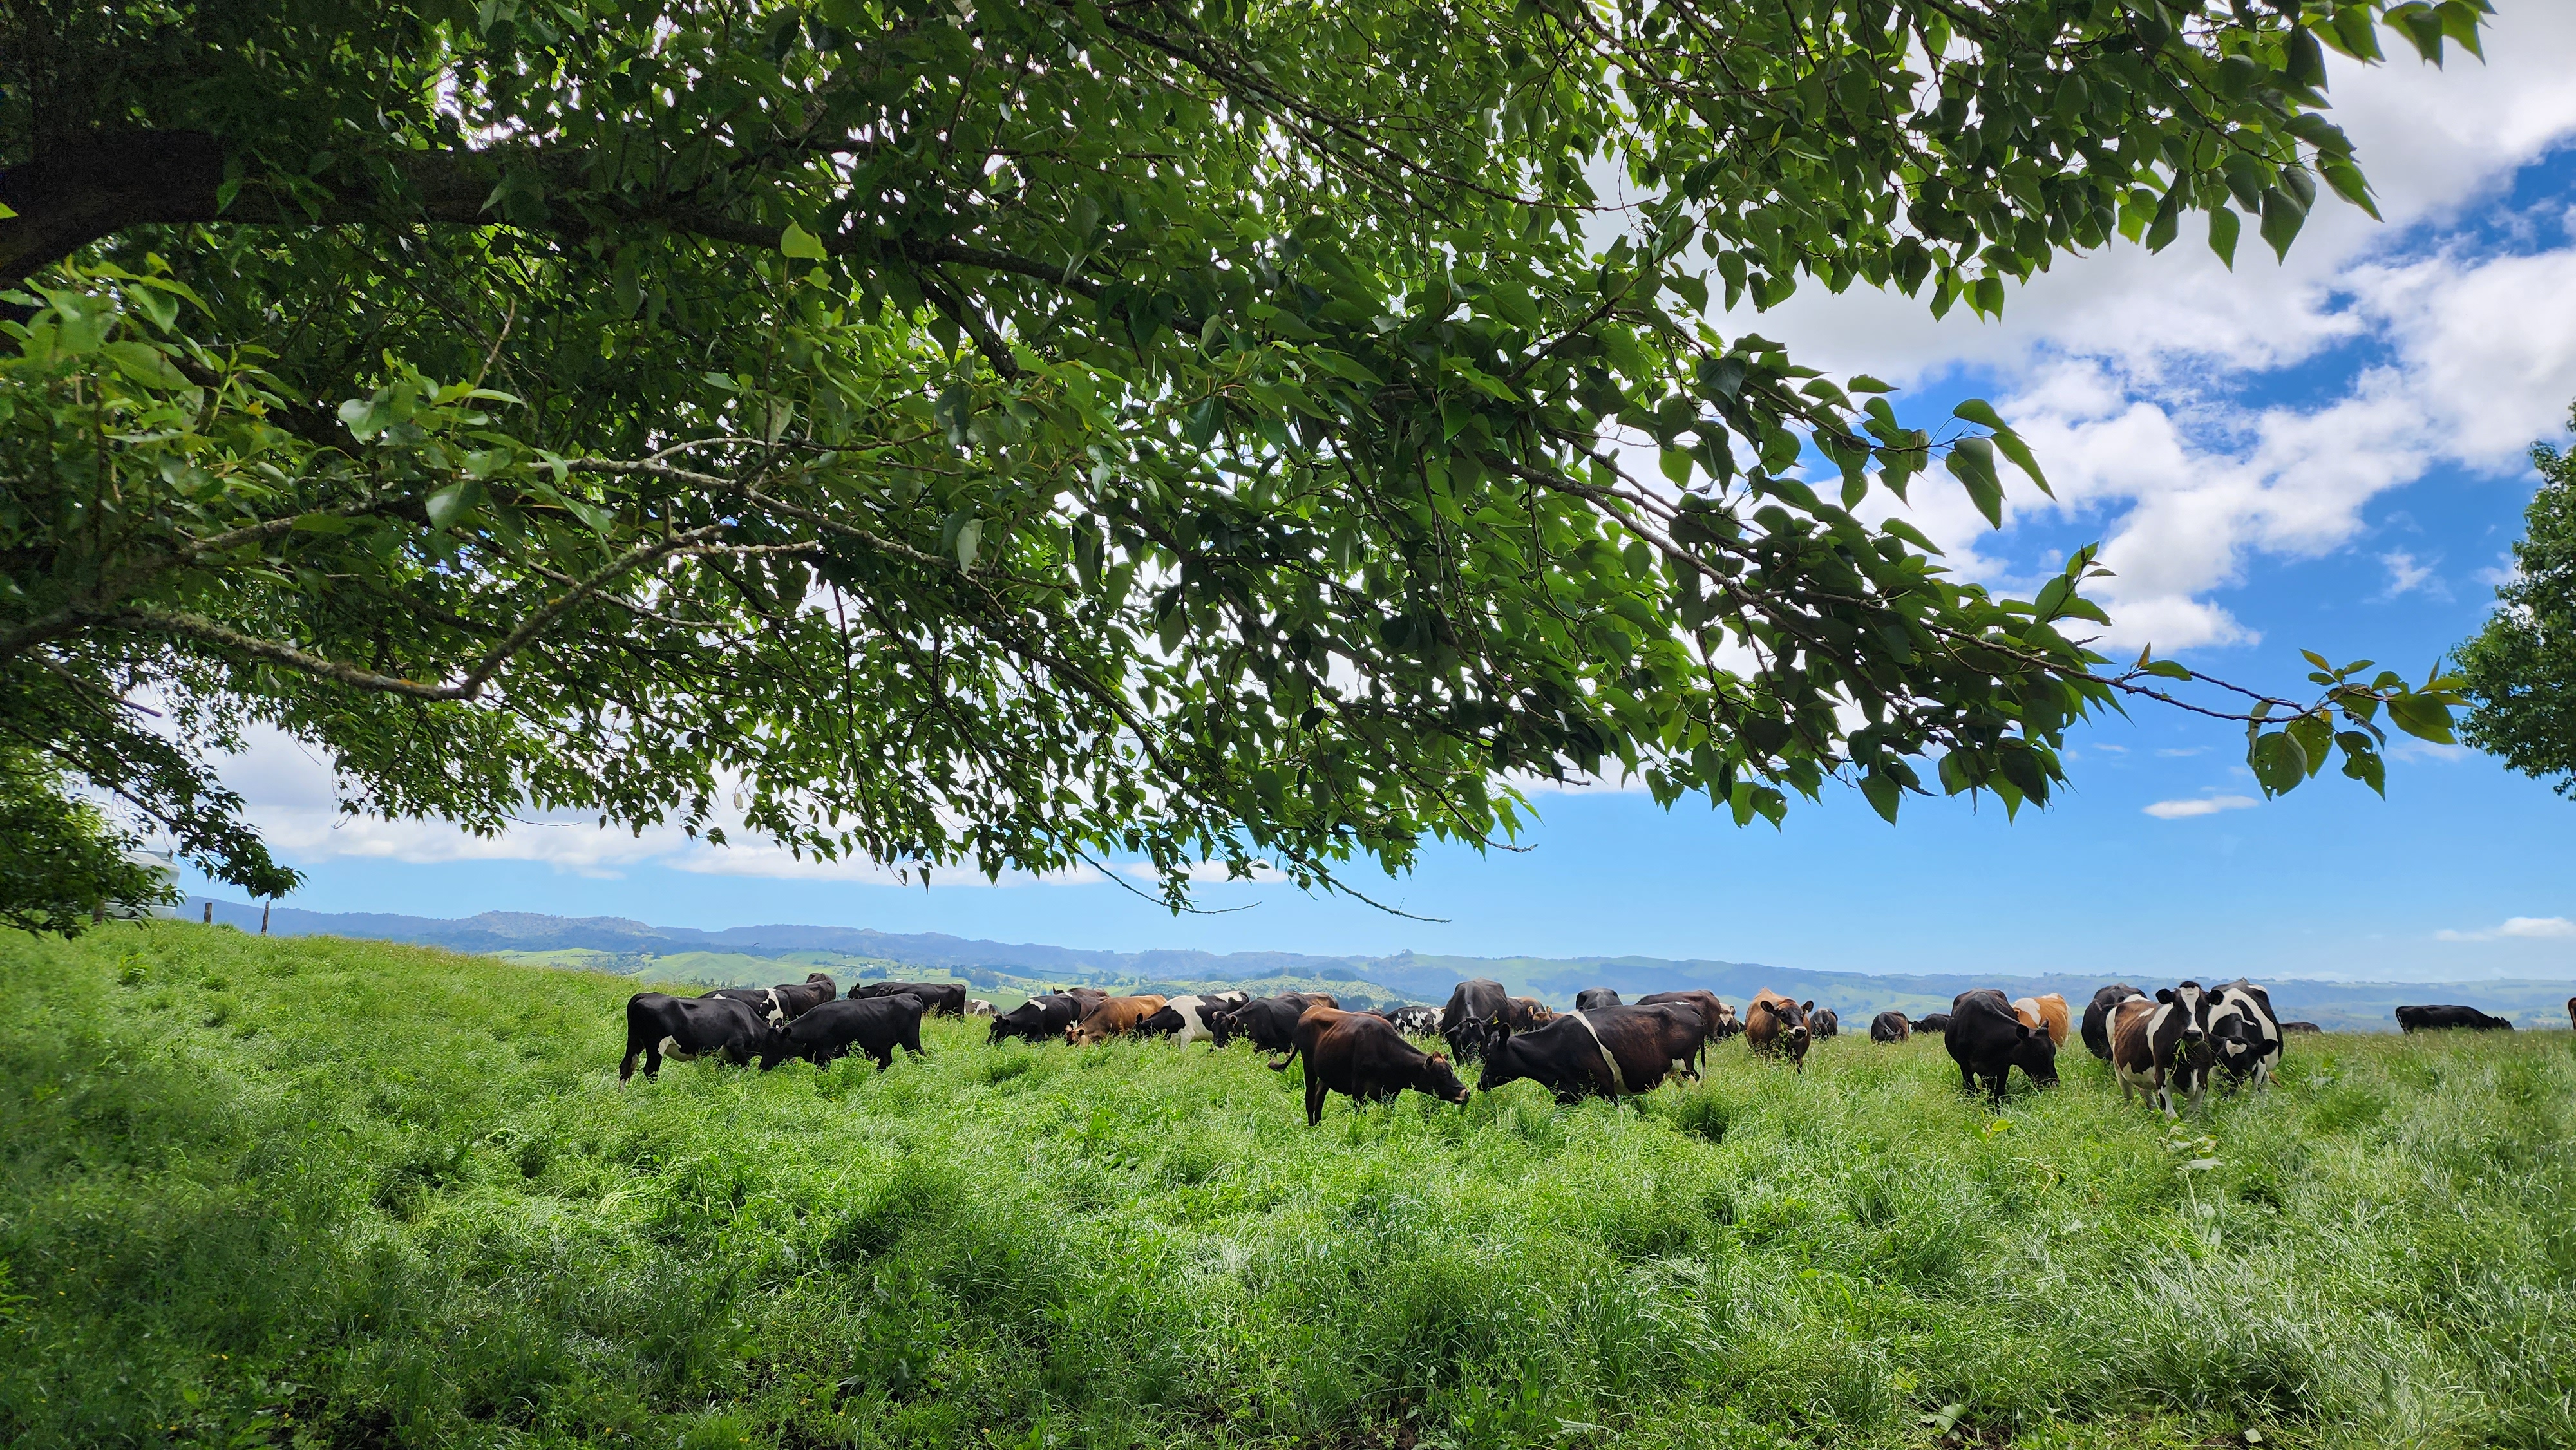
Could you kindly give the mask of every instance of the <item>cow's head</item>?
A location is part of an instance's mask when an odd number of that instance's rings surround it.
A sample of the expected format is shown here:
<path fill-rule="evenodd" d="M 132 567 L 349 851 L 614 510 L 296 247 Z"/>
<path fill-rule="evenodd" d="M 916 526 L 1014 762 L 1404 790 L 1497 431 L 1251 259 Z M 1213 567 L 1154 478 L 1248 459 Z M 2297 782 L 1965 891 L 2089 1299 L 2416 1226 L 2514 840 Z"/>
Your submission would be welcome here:
<path fill-rule="evenodd" d="M 2176 1007 L 2181 1023 L 2180 1041 L 2188 1046 L 2199 1046 L 2209 1035 L 2211 999 L 2199 983 L 2186 980 L 2177 987 L 2158 990 L 2157 1001 Z"/>
<path fill-rule="evenodd" d="M 819 972 L 814 972 L 807 975 L 806 984 L 820 991 L 822 1000 L 828 1001 L 836 999 L 838 995 L 837 985 L 829 975 Z"/>
<path fill-rule="evenodd" d="M 1427 1057 L 1414 1085 L 1417 1090 L 1454 1104 L 1463 1105 L 1469 1100 L 1470 1091 L 1456 1074 L 1448 1057 L 1434 1052 Z"/>
<path fill-rule="evenodd" d="M 2018 1035 L 2012 1059 L 2014 1064 L 2021 1067 L 2036 1085 L 2044 1088 L 2057 1086 L 2060 1080 L 2056 1065 L 2056 1050 L 2055 1041 L 2045 1026 L 2035 1027 L 2015 1021 L 2015 1028 Z"/>
<path fill-rule="evenodd" d="M 1506 1036 L 1490 1044 L 1485 1053 L 1483 1067 L 1477 1087 L 1478 1092 L 1491 1092 L 1506 1084 L 1529 1075 L 1523 1059 L 1528 1049 L 1524 1043 Z"/>

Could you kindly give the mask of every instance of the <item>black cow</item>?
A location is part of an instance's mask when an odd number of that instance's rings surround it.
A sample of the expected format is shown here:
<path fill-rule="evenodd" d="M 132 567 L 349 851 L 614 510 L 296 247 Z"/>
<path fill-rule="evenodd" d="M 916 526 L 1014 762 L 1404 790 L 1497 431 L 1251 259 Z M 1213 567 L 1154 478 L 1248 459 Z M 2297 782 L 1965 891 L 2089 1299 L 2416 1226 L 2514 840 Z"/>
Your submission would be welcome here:
<path fill-rule="evenodd" d="M 2470 1007 L 2458 1005 L 2415 1005 L 2395 1007 L 2395 1016 L 2403 1031 L 2410 1034 L 2418 1031 L 2462 1028 L 2481 1031 L 2514 1031 L 2512 1022 Z"/>
<path fill-rule="evenodd" d="M 711 1055 L 737 1066 L 745 1065 L 768 1044 L 775 1031 L 755 1007 L 738 999 L 719 997 L 685 998 L 650 992 L 633 995 L 627 1005 L 628 1042 L 618 1075 L 621 1085 L 630 1080 L 639 1054 L 643 1057 L 645 1077 L 654 1079 L 665 1056 L 683 1061 Z"/>
<path fill-rule="evenodd" d="M 1952 1013 L 1933 1013 L 1912 1022 L 1912 1030 L 1917 1033 L 1947 1034 L 1952 1018 Z"/>
<path fill-rule="evenodd" d="M 924 1055 L 919 1026 L 928 1008 L 922 999 L 909 993 L 860 998 L 854 997 L 817 1007 L 774 1035 L 759 1064 L 765 1073 L 786 1060 L 800 1057 L 824 1069 L 854 1048 L 875 1062 L 878 1072 L 888 1069 L 897 1045 L 916 1057 Z"/>
<path fill-rule="evenodd" d="M 880 982 L 852 988 L 848 999 L 857 1000 L 907 994 L 920 998 L 933 1016 L 965 1016 L 968 988 L 963 984 Z"/>
<path fill-rule="evenodd" d="M 1571 1103 L 1586 1095 L 1622 1096 L 1650 1091 L 1677 1069 L 1684 1071 L 1707 1039 L 1703 1017 L 1688 1004 L 1656 1004 L 1606 1008 L 1566 1014 L 1529 1033 L 1510 1036 L 1497 1042 L 1487 1055 L 1477 1089 L 1490 1092 L 1514 1080 L 1529 1079 L 1549 1088 L 1561 1103 Z"/>
<path fill-rule="evenodd" d="M 1470 1095 L 1445 1056 L 1425 1053 L 1406 1042 L 1392 1023 L 1373 1013 L 1355 1013 L 1320 1007 L 1303 1014 L 1295 1029 L 1288 1056 L 1270 1066 L 1281 1071 L 1301 1053 L 1306 1058 L 1305 1091 L 1308 1126 L 1319 1125 L 1327 1092 L 1338 1091 L 1360 1103 L 1392 1099 L 1408 1088 L 1463 1106 Z"/>
<path fill-rule="evenodd" d="M 1492 1045 L 1509 1037 L 1510 995 L 1500 983 L 1489 979 L 1473 979 L 1457 983 L 1439 1018 L 1439 1035 L 1449 1043 L 1454 1058 L 1461 1062 L 1483 1058 Z"/>
<path fill-rule="evenodd" d="M 1078 1019 L 1082 1007 L 1077 998 L 1064 995 L 1047 995 L 1031 999 L 994 1019 L 988 1033 L 988 1046 L 1014 1037 L 1035 1042 L 1063 1040 L 1066 1032 Z"/>
<path fill-rule="evenodd" d="M 2320 1034 L 2325 1030 L 2317 1023 L 2301 1020 L 2281 1023 L 2281 1029 L 2284 1034 L 2304 1033 L 2311 1034 Z"/>
<path fill-rule="evenodd" d="M 2000 990 L 1977 989 L 1956 996 L 1945 1032 L 1946 1046 L 1962 1071 L 1963 1091 L 1975 1092 L 1981 1078 L 1994 1104 L 2002 1104 L 2009 1070 L 2018 1065 L 2038 1087 L 2054 1087 L 2059 1080 L 2055 1064 L 2055 1044 L 2045 1027 L 2034 1028 L 2022 1022 Z"/>
<path fill-rule="evenodd" d="M 1869 1036 L 1874 1043 L 1899 1043 L 1907 1041 L 1911 1034 L 1911 1024 L 1903 1012 L 1890 1010 L 1876 1014 L 1872 1021 Z"/>
<path fill-rule="evenodd" d="M 708 992 L 703 996 L 730 998 L 748 1003 L 774 1027 L 782 1027 L 814 1007 L 837 998 L 837 986 L 826 973 L 810 973 L 805 982 L 762 988 L 723 988 Z"/>
<path fill-rule="evenodd" d="M 1837 1037 L 1839 1032 L 1839 1016 L 1833 1008 L 1818 1009 L 1813 1015 L 1811 1024 L 1813 1037 L 1820 1039 Z"/>
<path fill-rule="evenodd" d="M 1215 1046 L 1221 1049 L 1237 1037 L 1248 1039 L 1261 1051 L 1285 1053 L 1294 1047 L 1296 1023 L 1310 1007 L 1324 1004 L 1305 993 L 1285 993 L 1248 1002 L 1222 1017 L 1222 1030 L 1216 1034 Z"/>
<path fill-rule="evenodd" d="M 1613 1007 L 1623 1005 L 1620 995 L 1615 989 L 1601 988 L 1582 989 L 1576 995 L 1574 1005 L 1576 1010 L 1581 1011 L 1604 1007 Z"/>
<path fill-rule="evenodd" d="M 2143 995 L 2135 988 L 2125 983 L 2115 983 L 2100 988 L 2093 994 L 2081 1016 L 2080 1035 L 2087 1049 L 2101 1061 L 2111 1061 L 2112 1050 L 2109 1026 L 2111 1012 L 2117 1004 L 2133 995 Z"/>

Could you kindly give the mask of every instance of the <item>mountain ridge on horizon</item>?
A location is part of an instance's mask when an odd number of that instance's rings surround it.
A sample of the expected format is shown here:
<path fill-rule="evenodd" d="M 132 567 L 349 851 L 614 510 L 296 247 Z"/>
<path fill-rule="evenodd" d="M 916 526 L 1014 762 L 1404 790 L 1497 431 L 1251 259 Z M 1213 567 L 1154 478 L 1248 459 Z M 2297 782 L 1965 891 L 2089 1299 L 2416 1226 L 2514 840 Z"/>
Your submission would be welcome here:
<path fill-rule="evenodd" d="M 757 958 L 819 952 L 960 974 L 978 970 L 1024 977 L 1149 982 L 1226 982 L 1291 977 L 1368 982 L 1413 1000 L 1443 1001 L 1457 979 L 1482 975 L 1563 1006 L 1586 986 L 1609 986 L 1627 994 L 1698 987 L 1741 998 L 1764 986 L 1838 1008 L 1853 1031 L 1865 1031 L 1869 1013 L 1893 1007 L 1913 1015 L 1944 1008 L 1958 991 L 1990 985 L 2016 996 L 2060 992 L 2078 1006 L 2103 979 L 2068 973 L 1973 976 L 1950 972 L 1866 973 L 1787 968 L 1714 959 L 1668 959 L 1644 956 L 1490 957 L 1404 952 L 1378 957 L 1266 951 L 1215 953 L 1199 950 L 1098 951 L 1036 943 L 1005 943 L 938 933 L 888 933 L 871 928 L 779 923 L 718 929 L 655 926 L 623 917 L 568 917 L 521 911 L 491 911 L 464 918 L 433 918 L 394 913 L 329 913 L 275 906 L 268 929 L 280 935 L 334 935 L 410 942 L 469 952 L 597 951 L 647 959 L 702 953 Z M 2470 983 L 2343 982 L 2278 979 L 2271 990 L 2283 1015 L 2346 1030 L 2389 1030 L 2389 1010 L 2398 1003 L 2474 999 L 2486 1009 L 2534 1026 L 2566 1023 L 2560 995 L 2570 984 L 2534 978 Z M 185 910 L 193 918 L 211 904 L 215 920 L 255 931 L 262 916 L 257 906 L 191 897 Z M 2213 970 L 2200 974 L 2214 982 L 2236 974 Z"/>

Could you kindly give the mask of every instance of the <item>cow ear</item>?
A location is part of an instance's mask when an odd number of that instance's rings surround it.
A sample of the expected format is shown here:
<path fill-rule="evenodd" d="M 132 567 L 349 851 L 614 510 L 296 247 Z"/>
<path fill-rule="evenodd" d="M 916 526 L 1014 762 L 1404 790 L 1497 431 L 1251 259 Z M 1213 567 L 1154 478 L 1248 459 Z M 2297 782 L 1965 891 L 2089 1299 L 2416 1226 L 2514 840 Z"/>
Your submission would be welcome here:
<path fill-rule="evenodd" d="M 2155 995 L 2155 999 L 2160 1003 L 2170 1004 L 2177 1000 L 2175 991 L 2170 988 L 2159 988 Z"/>
<path fill-rule="evenodd" d="M 1801 1012 L 1813 1012 L 1815 1005 L 1814 1001 L 1811 999 L 1801 1004 Z"/>

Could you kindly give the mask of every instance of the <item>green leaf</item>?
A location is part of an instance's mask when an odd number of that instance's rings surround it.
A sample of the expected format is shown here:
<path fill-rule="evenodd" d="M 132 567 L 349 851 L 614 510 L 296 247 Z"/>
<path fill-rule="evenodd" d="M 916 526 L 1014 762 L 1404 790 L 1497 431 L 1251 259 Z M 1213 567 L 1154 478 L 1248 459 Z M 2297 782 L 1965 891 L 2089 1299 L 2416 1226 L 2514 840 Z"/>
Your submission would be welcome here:
<path fill-rule="evenodd" d="M 2256 735 L 2248 754 L 2248 763 L 2259 785 L 2268 797 L 2276 797 L 2296 788 L 2309 774 L 2309 764 L 2303 749 L 2294 736 L 2282 731 L 2272 731 Z"/>
<path fill-rule="evenodd" d="M 430 527 L 437 530 L 446 530 L 472 513 L 484 499 L 484 486 L 480 481 L 466 480 L 443 488 L 431 494 L 426 501 L 425 510 Z"/>
<path fill-rule="evenodd" d="M 983 525 L 980 518 L 969 518 L 959 527 L 955 540 L 955 553 L 961 569 L 972 569 L 980 547 Z"/>
<path fill-rule="evenodd" d="M 1902 790 L 1896 781 L 1887 775 L 1872 773 L 1861 778 L 1860 789 L 1871 807 L 1891 826 L 1897 822 Z"/>
<path fill-rule="evenodd" d="M 2449 708 L 2438 701 L 2428 699 L 2422 694 L 2408 693 L 2388 698 L 2387 707 L 2391 721 L 2408 734 L 2425 741 L 2443 744 L 2456 744 Z"/>
<path fill-rule="evenodd" d="M 2330 721 L 2322 715 L 2304 717 L 2290 724 L 2286 729 L 2300 747 L 2306 762 L 2306 775 L 2311 779 L 2320 772 L 2330 756 L 2335 739 Z"/>
<path fill-rule="evenodd" d="M 787 258 L 825 261 L 828 255 L 820 238 L 794 222 L 790 222 L 783 231 L 779 249 Z"/>
<path fill-rule="evenodd" d="M 2209 213 L 2209 246 L 2231 271 L 2242 224 L 2236 214 L 2222 203 L 2212 207 Z"/>
<path fill-rule="evenodd" d="M 1953 443 L 1946 460 L 1947 469 L 1965 486 L 1971 500 L 1992 527 L 2002 527 L 2003 490 L 1994 466 L 1992 445 L 1983 438 L 1962 438 Z"/>

